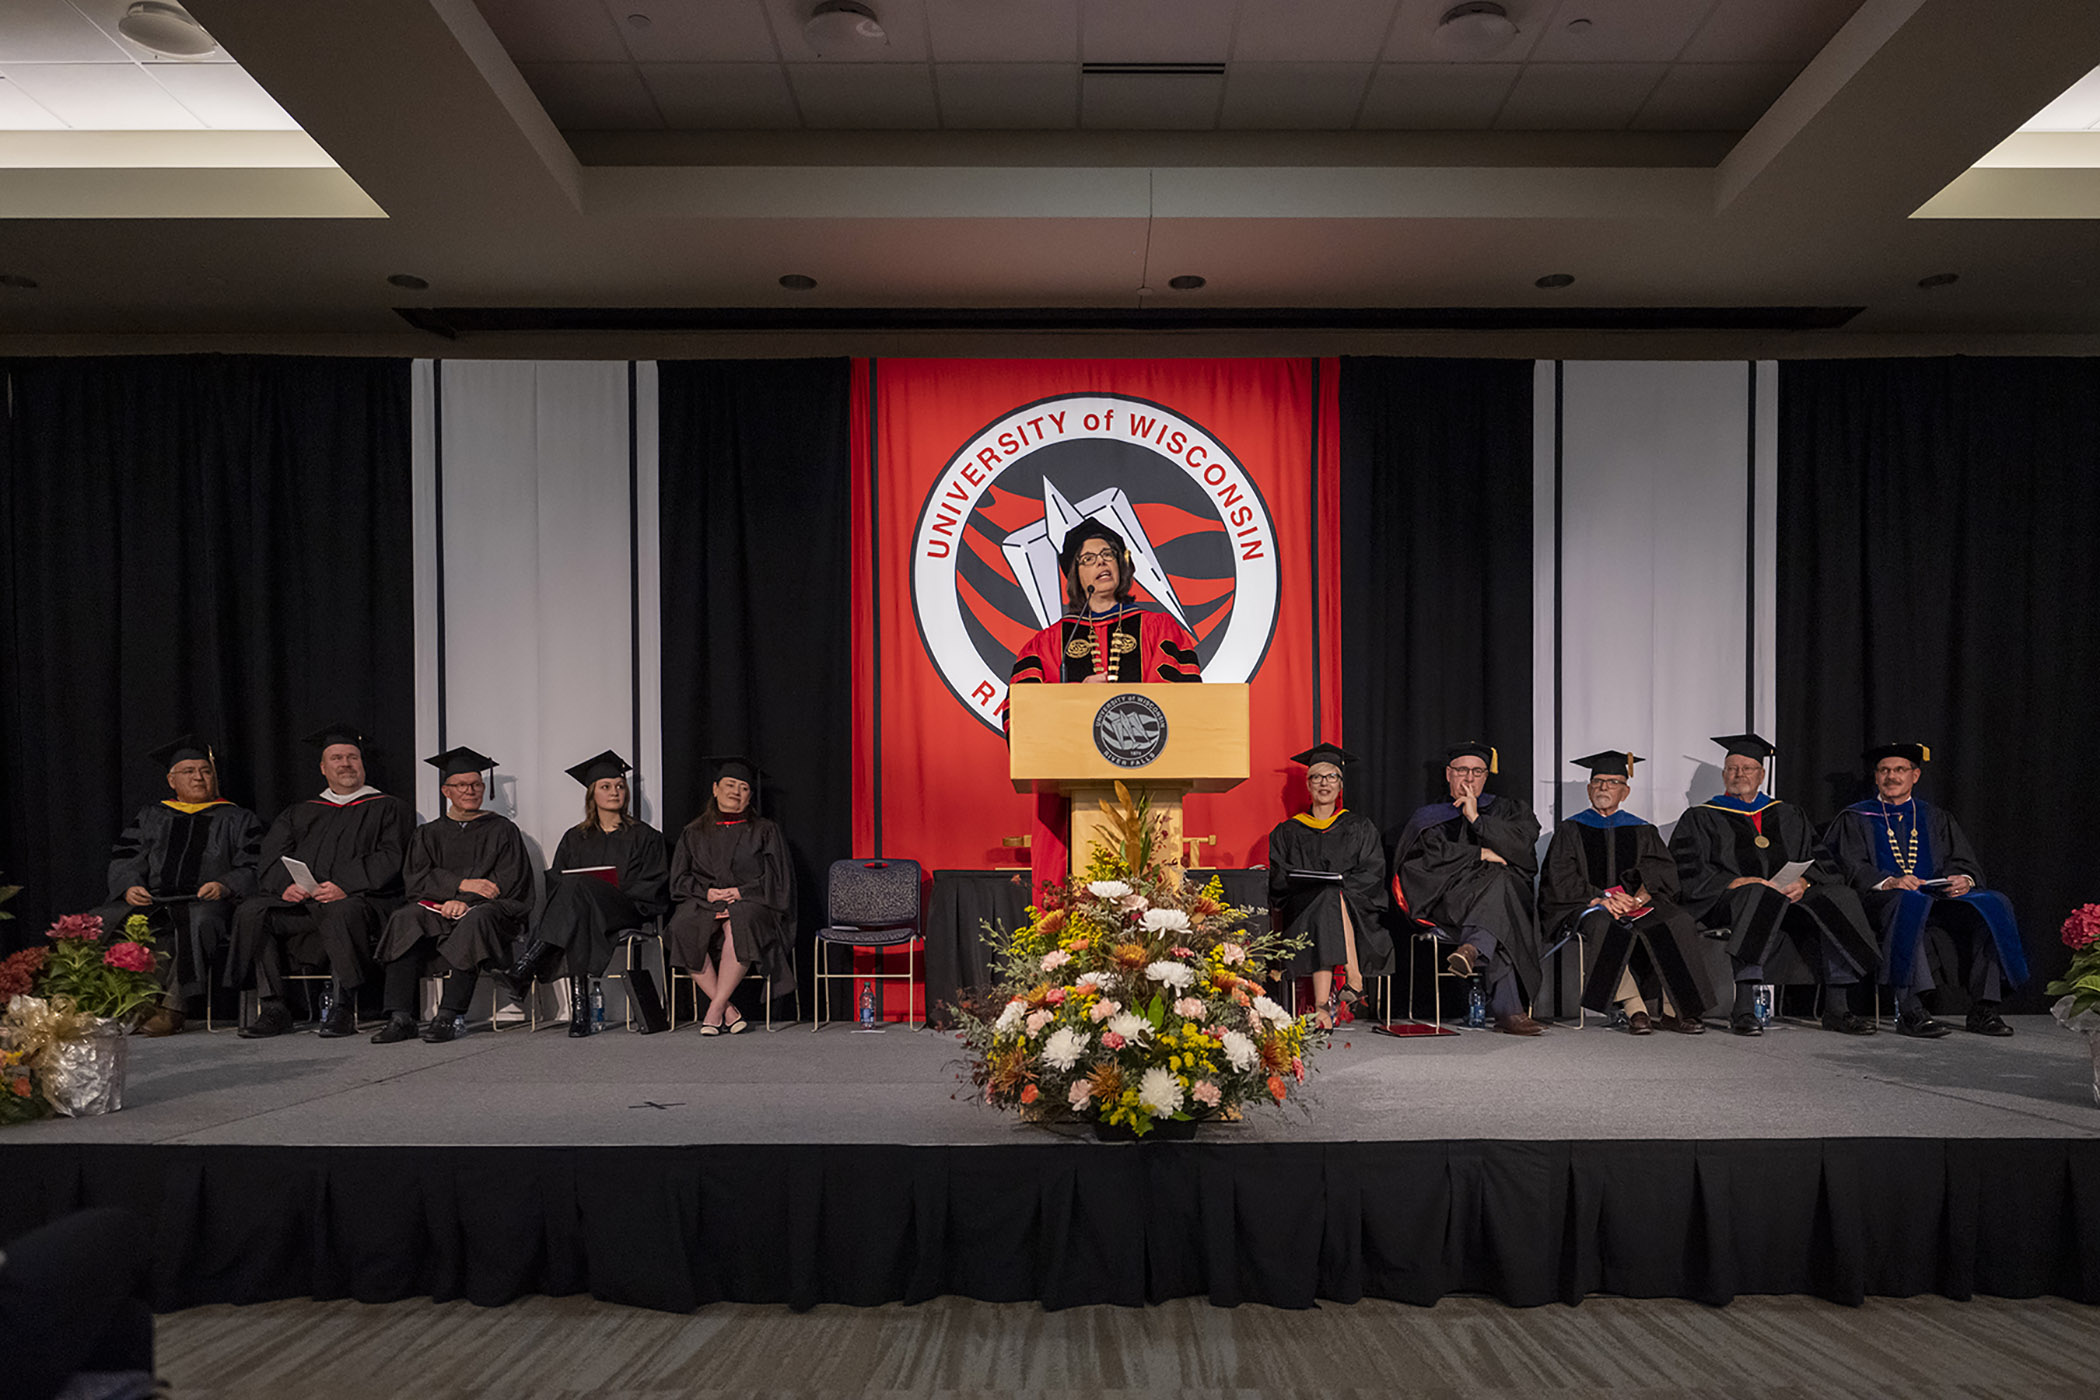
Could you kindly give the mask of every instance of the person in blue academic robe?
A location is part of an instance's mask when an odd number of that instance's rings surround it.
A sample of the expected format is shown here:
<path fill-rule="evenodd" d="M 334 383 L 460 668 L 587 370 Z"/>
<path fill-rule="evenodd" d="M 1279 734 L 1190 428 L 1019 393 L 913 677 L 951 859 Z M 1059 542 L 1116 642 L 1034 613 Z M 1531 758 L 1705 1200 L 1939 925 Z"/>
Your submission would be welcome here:
<path fill-rule="evenodd" d="M 1937 1039 L 1952 1029 L 1930 1017 L 1921 996 L 1935 987 L 1927 946 L 1927 929 L 1944 929 L 1967 965 L 1967 988 L 1972 1002 L 1965 1028 L 1980 1034 L 2003 1037 L 2014 1033 L 1997 1012 L 2007 987 L 2020 988 L 2029 974 L 2012 902 L 2002 893 L 1984 888 L 1984 874 L 1965 832 L 1948 812 L 1913 795 L 1930 751 L 1921 744 L 1887 744 L 1866 752 L 1878 795 L 1843 810 L 1826 834 L 1823 853 L 1840 869 L 1880 931 L 1884 958 L 1883 982 L 1895 994 L 1900 1034 Z"/>

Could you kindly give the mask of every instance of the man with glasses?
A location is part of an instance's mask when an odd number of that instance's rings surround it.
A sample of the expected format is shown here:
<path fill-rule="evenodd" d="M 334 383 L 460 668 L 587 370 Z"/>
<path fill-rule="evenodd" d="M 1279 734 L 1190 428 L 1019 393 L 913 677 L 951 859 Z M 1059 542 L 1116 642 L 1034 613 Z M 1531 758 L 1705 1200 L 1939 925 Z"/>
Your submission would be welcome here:
<path fill-rule="evenodd" d="M 1941 1038 L 1952 1031 L 1927 1013 L 1921 995 L 1935 986 L 1925 943 L 1928 928 L 1944 929 L 1968 963 L 1968 1031 L 2000 1038 L 2014 1033 L 1997 1012 L 2007 984 L 2017 990 L 2027 979 L 2027 963 L 2011 901 L 1999 892 L 1983 889 L 1983 871 L 1961 826 L 1943 809 L 1912 794 L 1931 752 L 1921 744 L 1886 744 L 1866 752 L 1878 795 L 1844 810 L 1826 834 L 1824 853 L 1843 873 L 1883 935 L 1884 983 L 1895 993 L 1898 1033 L 1917 1038 Z"/>
<path fill-rule="evenodd" d="M 1764 761 L 1776 751 L 1757 734 L 1716 736 L 1726 755 L 1723 766 L 1724 792 L 1683 813 L 1671 837 L 1684 905 L 1705 928 L 1724 930 L 1736 982 L 1729 1029 L 1743 1037 L 1763 1034 L 1755 1013 L 1755 987 L 1766 979 L 1764 963 L 1778 951 L 1782 937 L 1791 941 L 1825 987 L 1822 1027 L 1851 1036 L 1873 1034 L 1873 1022 L 1857 1014 L 1850 1003 L 1852 988 L 1881 961 L 1861 902 L 1830 866 L 1816 863 L 1814 828 L 1802 810 L 1763 793 Z M 1782 885 L 1777 879 L 1790 865 L 1806 863 L 1806 869 Z"/>
<path fill-rule="evenodd" d="M 1285 935 L 1309 937 L 1310 945 L 1295 961 L 1290 974 L 1311 976 L 1316 1023 L 1322 1030 L 1333 1027 L 1336 1000 L 1356 1001 L 1363 990 L 1363 972 L 1382 973 L 1390 969 L 1392 944 L 1378 917 L 1383 910 L 1385 862 L 1380 832 L 1370 817 L 1342 806 L 1343 766 L 1355 758 L 1335 744 L 1321 743 L 1292 757 L 1305 766 L 1310 809 L 1279 824 L 1269 836 L 1268 862 L 1271 902 Z M 1338 970 L 1344 983 L 1338 995 L 1334 986 Z"/>
<path fill-rule="evenodd" d="M 1541 947 L 1532 904 L 1539 822 L 1521 798 L 1485 792 L 1486 779 L 1498 769 L 1493 747 L 1470 741 L 1450 748 L 1444 772 L 1450 799 L 1422 807 L 1409 819 L 1394 846 L 1393 877 L 1405 912 L 1454 931 L 1461 942 L 1446 958 L 1449 971 L 1464 978 L 1482 972 L 1495 1029 L 1506 1034 L 1537 1037 L 1544 1029 L 1526 1010 L 1540 982 Z"/>
<path fill-rule="evenodd" d="M 458 1020 L 466 1012 L 482 967 L 508 967 L 532 900 L 531 866 L 521 834 L 510 820 L 484 809 L 487 791 L 485 775 L 497 761 L 467 747 L 456 747 L 425 761 L 439 769 L 446 814 L 418 828 L 405 858 L 404 881 L 408 901 L 390 917 L 376 955 L 384 965 L 386 1025 L 371 1038 L 377 1044 L 397 1043 L 416 1036 L 420 977 L 433 970 L 446 973 L 438 1012 L 420 1034 L 424 1042 L 441 1043 L 455 1039 Z"/>
<path fill-rule="evenodd" d="M 1557 826 L 1545 855 L 1539 893 L 1541 925 L 1549 939 L 1572 927 L 1588 956 L 1589 972 L 1581 994 L 1584 1007 L 1607 1015 L 1615 1005 L 1624 1012 L 1632 1035 L 1649 1035 L 1657 1028 L 1685 1034 L 1703 1034 L 1702 1015 L 1720 1000 L 1718 989 L 1708 986 L 1702 942 L 1693 919 L 1675 904 L 1679 881 L 1675 863 L 1657 828 L 1624 809 L 1636 756 L 1624 751 L 1604 751 L 1572 761 L 1590 772 L 1587 789 L 1590 806 Z M 1660 1015 L 1650 1017 L 1646 998 L 1659 992 Z"/>

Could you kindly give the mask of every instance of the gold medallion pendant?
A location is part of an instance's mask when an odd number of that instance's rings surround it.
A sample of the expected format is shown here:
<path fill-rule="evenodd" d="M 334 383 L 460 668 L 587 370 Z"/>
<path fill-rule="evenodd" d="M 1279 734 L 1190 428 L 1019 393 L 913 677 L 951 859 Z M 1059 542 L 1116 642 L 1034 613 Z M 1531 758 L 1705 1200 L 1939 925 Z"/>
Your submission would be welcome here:
<path fill-rule="evenodd" d="M 1070 658 L 1079 658 L 1091 655 L 1094 649 L 1093 640 L 1091 633 L 1082 633 L 1068 641 L 1065 647 L 1065 655 Z"/>
<path fill-rule="evenodd" d="M 1109 650 L 1113 656 L 1120 657 L 1135 651 L 1139 645 L 1137 639 L 1126 632 L 1117 630 L 1110 639 Z"/>
<path fill-rule="evenodd" d="M 1768 848 L 1771 843 L 1768 838 L 1761 834 L 1754 837 L 1754 844 L 1757 848 L 1762 849 Z"/>

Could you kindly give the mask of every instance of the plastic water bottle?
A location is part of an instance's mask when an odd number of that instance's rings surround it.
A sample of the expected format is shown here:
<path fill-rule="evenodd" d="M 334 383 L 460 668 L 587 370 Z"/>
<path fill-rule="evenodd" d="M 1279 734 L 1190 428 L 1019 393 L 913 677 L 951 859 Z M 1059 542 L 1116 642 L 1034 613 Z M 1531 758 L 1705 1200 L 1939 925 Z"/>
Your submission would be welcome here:
<path fill-rule="evenodd" d="M 590 1002 L 590 1027 L 593 1034 L 601 1032 L 605 1029 L 605 1010 L 602 980 L 594 978 L 591 983 Z"/>
<path fill-rule="evenodd" d="M 1761 1029 L 1767 1027 L 1773 1019 L 1775 1007 L 1775 988 L 1773 984 L 1761 983 L 1756 985 L 1753 1006 L 1753 1012 L 1756 1023 Z"/>
<path fill-rule="evenodd" d="M 859 1028 L 864 1031 L 872 1031 L 878 1028 L 878 1009 L 872 980 L 864 979 L 858 1008 L 859 1020 Z"/>
<path fill-rule="evenodd" d="M 1484 1029 L 1487 1025 L 1487 1002 L 1483 978 L 1476 974 L 1469 982 L 1468 987 L 1465 1026 L 1470 1029 Z"/>
<path fill-rule="evenodd" d="M 454 1014 L 453 1019 L 455 1034 L 459 1036 L 465 1036 L 468 1032 L 468 1014 L 464 1010 Z"/>

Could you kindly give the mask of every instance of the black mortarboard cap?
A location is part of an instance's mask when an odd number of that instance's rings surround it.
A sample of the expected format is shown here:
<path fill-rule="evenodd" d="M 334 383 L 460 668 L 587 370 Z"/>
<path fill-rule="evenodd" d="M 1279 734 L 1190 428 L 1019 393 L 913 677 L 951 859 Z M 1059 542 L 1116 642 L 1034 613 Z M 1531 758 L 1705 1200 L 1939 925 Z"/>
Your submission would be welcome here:
<path fill-rule="evenodd" d="M 323 750 L 336 744 L 348 744 L 356 746 L 362 751 L 368 741 L 356 726 L 343 722 L 334 722 L 304 737 L 303 742 Z"/>
<path fill-rule="evenodd" d="M 1099 539 L 1106 541 L 1120 556 L 1129 554 L 1128 544 L 1120 533 L 1097 519 L 1086 519 L 1073 526 L 1066 536 L 1060 552 L 1061 567 L 1065 573 L 1070 574 L 1078 555 L 1089 540 Z"/>
<path fill-rule="evenodd" d="M 179 762 L 200 759 L 210 762 L 215 762 L 210 744 L 193 734 L 184 734 L 164 745 L 149 752 L 148 757 L 158 763 L 164 770 L 171 769 Z"/>
<path fill-rule="evenodd" d="M 426 758 L 425 762 L 439 769 L 442 781 L 463 774 L 478 774 L 497 767 L 497 761 L 469 747 L 456 746 L 442 753 Z"/>
<path fill-rule="evenodd" d="M 1931 759 L 1929 746 L 1913 743 L 1896 743 L 1877 746 L 1864 751 L 1864 760 L 1867 767 L 1872 768 L 1883 759 L 1893 757 L 1905 759 L 1915 766 L 1922 767 Z"/>
<path fill-rule="evenodd" d="M 1641 760 L 1637 756 L 1625 751 L 1601 751 L 1596 753 L 1571 760 L 1572 765 L 1585 768 L 1595 775 L 1604 774 L 1630 777 L 1633 766 Z"/>
<path fill-rule="evenodd" d="M 1317 763 L 1326 763 L 1341 769 L 1350 763 L 1358 761 L 1357 756 L 1335 744 L 1323 741 L 1306 750 L 1291 756 L 1292 761 L 1309 767 Z"/>
<path fill-rule="evenodd" d="M 1463 756 L 1470 756 L 1479 758 L 1488 764 L 1489 772 L 1494 774 L 1499 772 L 1499 761 L 1497 751 L 1490 745 L 1476 741 L 1466 741 L 1451 746 L 1446 752 L 1445 759 L 1448 764 Z"/>
<path fill-rule="evenodd" d="M 1725 736 L 1713 736 L 1711 741 L 1723 747 L 1727 754 L 1746 756 L 1762 763 L 1776 752 L 1774 746 L 1756 734 L 1741 734 Z"/>
<path fill-rule="evenodd" d="M 582 785 L 590 787 L 602 779 L 623 777 L 632 767 L 615 752 L 609 749 L 565 770 L 573 778 Z"/>

